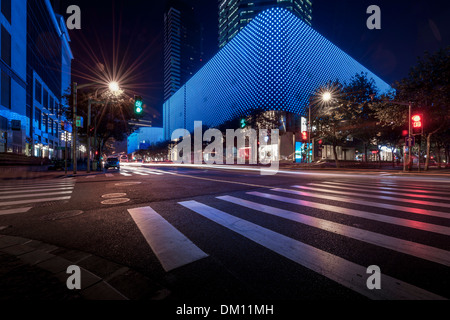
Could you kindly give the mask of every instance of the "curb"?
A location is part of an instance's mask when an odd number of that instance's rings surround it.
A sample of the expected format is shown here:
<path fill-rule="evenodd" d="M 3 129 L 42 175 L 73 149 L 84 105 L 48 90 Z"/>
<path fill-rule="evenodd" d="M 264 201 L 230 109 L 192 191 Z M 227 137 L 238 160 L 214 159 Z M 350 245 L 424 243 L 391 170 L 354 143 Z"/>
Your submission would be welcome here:
<path fill-rule="evenodd" d="M 58 300 L 141 300 L 160 301 L 165 299 L 171 294 L 169 290 L 145 276 L 125 266 L 103 258 L 79 251 L 62 248 L 35 240 L 12 236 L 0 235 L 0 281 L 3 285 L 0 289 L 0 300 L 27 300 L 31 299 Z M 81 290 L 68 290 L 66 283 L 71 274 L 67 272 L 67 268 L 73 265 L 80 267 Z"/>

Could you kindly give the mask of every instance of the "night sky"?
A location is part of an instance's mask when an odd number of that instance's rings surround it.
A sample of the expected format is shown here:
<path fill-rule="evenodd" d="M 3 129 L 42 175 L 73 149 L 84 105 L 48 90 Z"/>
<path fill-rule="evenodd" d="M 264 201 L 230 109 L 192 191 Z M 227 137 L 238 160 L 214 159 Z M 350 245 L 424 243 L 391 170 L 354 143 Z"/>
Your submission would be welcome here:
<path fill-rule="evenodd" d="M 450 45 L 450 1 L 437 0 L 313 0 L 313 28 L 355 59 L 390 84 L 407 76 L 410 68 L 425 51 L 434 52 L 440 48 Z M 153 119 L 155 127 L 162 124 L 163 82 L 163 18 L 164 0 L 63 0 L 63 10 L 73 3 L 81 8 L 81 30 L 70 31 L 72 51 L 75 57 L 72 68 L 74 76 L 73 80 L 81 84 L 89 81 L 84 79 L 87 75 L 94 76 L 98 64 L 111 64 L 113 56 L 117 56 L 117 62 L 125 69 L 131 69 L 135 63 L 136 67 L 126 89 L 143 96 L 147 106 L 148 119 Z M 217 42 L 218 25 L 217 18 L 217 0 L 191 0 L 198 8 L 198 18 L 205 28 L 204 41 L 206 61 L 218 51 Z M 380 6 L 382 14 L 382 30 L 369 30 L 365 24 L 369 16 L 366 12 L 367 7 L 374 4 Z"/>

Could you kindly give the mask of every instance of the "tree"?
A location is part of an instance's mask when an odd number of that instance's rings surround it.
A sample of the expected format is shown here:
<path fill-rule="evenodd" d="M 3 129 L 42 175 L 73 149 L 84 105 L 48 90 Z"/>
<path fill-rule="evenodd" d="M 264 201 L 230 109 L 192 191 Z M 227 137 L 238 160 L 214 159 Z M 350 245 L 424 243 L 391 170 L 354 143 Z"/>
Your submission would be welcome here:
<path fill-rule="evenodd" d="M 414 103 L 414 112 L 420 112 L 424 114 L 424 133 L 427 142 L 425 170 L 428 170 L 429 164 L 432 139 L 435 134 L 442 133 L 450 127 L 450 116 L 449 112 L 450 98 L 450 46 L 440 50 L 433 54 L 426 52 L 422 58 L 419 57 L 416 65 L 412 67 L 407 78 L 402 79 L 400 82 L 396 82 L 394 86 L 397 91 L 395 101 L 410 101 Z"/>
<path fill-rule="evenodd" d="M 107 141 L 112 138 L 117 141 L 123 141 L 129 134 L 136 129 L 128 123 L 133 119 L 133 100 L 123 95 L 118 96 L 106 91 L 95 99 L 103 103 L 91 102 L 91 128 L 87 127 L 88 111 L 88 101 L 96 96 L 93 89 L 86 89 L 77 91 L 77 115 L 84 117 L 84 128 L 78 128 L 78 134 L 82 137 L 87 137 L 90 130 L 89 135 L 94 139 L 94 143 L 97 147 L 98 155 L 101 155 Z M 68 94 L 64 97 L 67 101 L 67 106 L 64 112 L 67 119 L 73 119 L 73 99 L 72 94 Z"/>
<path fill-rule="evenodd" d="M 372 78 L 368 78 L 367 73 L 358 73 L 351 78 L 349 82 L 344 85 L 342 89 L 341 98 L 347 102 L 347 106 L 351 115 L 351 122 L 352 126 L 350 134 L 355 138 L 359 140 L 363 143 L 365 159 L 364 159 L 367 163 L 367 153 L 369 145 L 374 138 L 380 135 L 380 129 L 377 124 L 377 120 L 374 111 L 371 107 L 371 103 L 374 97 L 378 95 L 378 89 L 376 86 L 375 82 Z"/>

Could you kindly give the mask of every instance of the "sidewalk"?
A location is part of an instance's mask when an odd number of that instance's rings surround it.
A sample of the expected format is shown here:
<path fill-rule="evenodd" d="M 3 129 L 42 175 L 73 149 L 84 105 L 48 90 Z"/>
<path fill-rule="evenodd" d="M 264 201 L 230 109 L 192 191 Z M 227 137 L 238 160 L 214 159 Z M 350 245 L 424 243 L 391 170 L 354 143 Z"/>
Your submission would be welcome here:
<path fill-rule="evenodd" d="M 127 267 L 91 254 L 73 250 L 69 250 L 37 241 L 23 238 L 4 235 L 0 235 L 0 300 L 53 300 L 62 301 L 85 300 L 139 300 L 160 301 L 169 297 L 171 292 L 156 282 Z M 69 290 L 66 285 L 66 281 L 72 275 L 67 273 L 67 268 L 72 265 L 79 266 L 81 271 L 81 290 Z"/>

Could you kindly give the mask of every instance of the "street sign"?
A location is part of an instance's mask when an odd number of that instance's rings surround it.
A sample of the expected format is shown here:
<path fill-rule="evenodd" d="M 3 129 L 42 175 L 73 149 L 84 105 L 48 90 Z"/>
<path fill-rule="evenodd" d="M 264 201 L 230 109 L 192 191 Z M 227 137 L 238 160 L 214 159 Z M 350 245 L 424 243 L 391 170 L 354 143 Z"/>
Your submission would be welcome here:
<path fill-rule="evenodd" d="M 405 146 L 408 147 L 413 147 L 415 144 L 415 137 L 413 136 L 409 136 L 411 137 L 406 137 L 405 140 Z"/>
<path fill-rule="evenodd" d="M 83 127 L 83 117 L 79 116 L 77 116 L 76 121 L 76 127 Z"/>
<path fill-rule="evenodd" d="M 66 121 L 61 121 L 61 126 L 62 130 L 67 132 L 72 133 L 72 124 Z"/>

